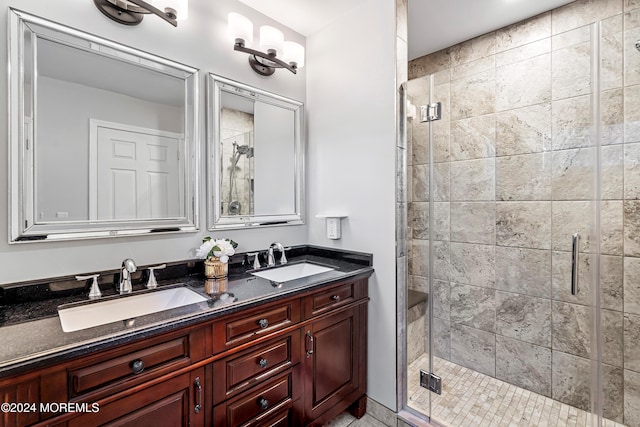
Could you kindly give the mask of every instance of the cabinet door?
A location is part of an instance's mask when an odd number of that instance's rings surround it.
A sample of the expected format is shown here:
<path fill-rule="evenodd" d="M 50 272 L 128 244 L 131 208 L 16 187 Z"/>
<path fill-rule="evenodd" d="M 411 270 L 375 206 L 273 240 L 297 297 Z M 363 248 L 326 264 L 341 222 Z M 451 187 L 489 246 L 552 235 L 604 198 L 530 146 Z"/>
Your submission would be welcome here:
<path fill-rule="evenodd" d="M 144 389 L 133 394 L 125 396 L 100 407 L 98 412 L 85 414 L 69 421 L 69 427 L 90 425 L 101 426 L 162 427 L 187 426 L 204 426 L 204 408 L 203 404 L 204 394 L 204 369 L 201 368 Z M 199 403 L 200 407 L 196 408 Z"/>
<path fill-rule="evenodd" d="M 3 411 L 0 415 L 0 427 L 17 427 L 30 425 L 38 421 L 39 417 L 39 378 L 37 377 L 31 380 L 20 382 L 13 384 L 2 385 L 0 388 L 0 395 L 1 403 L 7 403 L 17 405 L 26 405 L 29 410 L 19 410 L 16 408 L 10 411 Z M 32 410 L 34 406 L 37 410 Z"/>
<path fill-rule="evenodd" d="M 305 364 L 305 413 L 307 420 L 318 418 L 321 414 L 330 409 L 359 390 L 362 381 L 360 373 L 360 353 L 365 354 L 365 349 L 361 348 L 364 341 L 361 332 L 360 306 L 356 306 L 327 317 L 322 318 L 311 323 L 310 327 L 306 328 L 304 337 L 306 358 L 303 363 Z"/>

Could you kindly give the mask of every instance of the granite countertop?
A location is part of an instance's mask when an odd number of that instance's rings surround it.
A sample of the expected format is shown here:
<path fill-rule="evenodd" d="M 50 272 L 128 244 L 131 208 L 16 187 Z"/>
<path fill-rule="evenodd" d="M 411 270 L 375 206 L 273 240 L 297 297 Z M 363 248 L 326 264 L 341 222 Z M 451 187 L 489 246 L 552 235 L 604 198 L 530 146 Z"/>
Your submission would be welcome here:
<path fill-rule="evenodd" d="M 89 301 L 86 292 L 74 295 L 57 296 L 37 301 L 17 301 L 17 303 L 0 305 L 0 378 L 55 363 L 89 353 L 206 321 L 239 310 L 318 287 L 330 282 L 357 276 L 369 276 L 373 271 L 370 254 L 330 250 L 309 246 L 295 248 L 291 256 L 288 252 L 289 264 L 306 261 L 333 267 L 331 271 L 286 282 L 279 285 L 262 278 L 251 275 L 249 266 L 231 267 L 228 279 L 220 281 L 207 280 L 198 273 L 170 279 L 158 280 L 158 289 L 177 286 L 185 286 L 207 297 L 206 301 L 138 317 L 73 332 L 63 332 L 56 308 L 61 305 Z M 134 286 L 133 294 L 122 296 L 109 296 L 105 298 L 126 298 L 134 294 L 148 292 L 141 283 Z M 16 288 L 2 285 L 4 290 Z"/>

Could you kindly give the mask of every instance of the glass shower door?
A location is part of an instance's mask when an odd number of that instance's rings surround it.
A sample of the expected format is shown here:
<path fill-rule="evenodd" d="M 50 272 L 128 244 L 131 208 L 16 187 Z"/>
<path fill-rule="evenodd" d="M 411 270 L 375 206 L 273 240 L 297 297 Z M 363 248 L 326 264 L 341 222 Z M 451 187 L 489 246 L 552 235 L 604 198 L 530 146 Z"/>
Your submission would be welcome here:
<path fill-rule="evenodd" d="M 430 417 L 431 392 L 420 385 L 421 371 L 431 372 L 430 359 L 430 300 L 429 296 L 430 266 L 429 249 L 431 242 L 429 238 L 430 182 L 430 152 L 429 145 L 432 129 L 429 122 L 421 120 L 420 108 L 426 106 L 430 103 L 433 84 L 433 75 L 409 81 L 406 88 L 407 175 L 407 214 L 408 218 L 407 235 L 408 259 L 407 292 L 405 369 L 406 377 L 406 406 L 421 416 Z"/>
<path fill-rule="evenodd" d="M 622 150 L 614 122 L 621 117 L 614 110 L 623 101 L 614 76 L 602 71 L 616 56 L 605 48 L 616 45 L 616 35 L 602 34 L 598 24 L 544 37 L 527 44 L 495 51 L 464 64 L 465 46 L 449 48 L 449 60 L 434 74 L 408 82 L 408 98 L 418 108 L 408 127 L 411 134 L 409 222 L 409 289 L 428 294 L 425 340 L 407 323 L 407 354 L 407 406 L 444 426 L 483 425 L 600 425 L 599 413 L 620 422 L 620 406 L 625 403 L 614 384 L 621 384 L 622 334 L 623 317 L 617 298 L 621 290 L 623 200 L 620 185 Z M 415 384 L 422 370 L 442 378 L 441 395 Z M 441 119 L 420 123 L 420 106 L 439 102 L 443 105 Z M 409 355 L 418 353 L 423 344 L 425 352 L 413 360 Z M 625 214 L 632 206 L 625 201 Z M 625 315 L 624 326 L 632 319 Z"/>
<path fill-rule="evenodd" d="M 602 21 L 599 28 L 598 43 L 600 62 L 600 120 L 601 232 L 601 295 L 598 314 L 600 321 L 599 337 L 602 344 L 601 361 L 601 381 L 602 411 L 606 426 L 623 425 L 631 427 L 640 427 L 640 233 L 640 168 L 640 56 L 636 45 L 640 37 L 640 21 L 637 10 Z"/>

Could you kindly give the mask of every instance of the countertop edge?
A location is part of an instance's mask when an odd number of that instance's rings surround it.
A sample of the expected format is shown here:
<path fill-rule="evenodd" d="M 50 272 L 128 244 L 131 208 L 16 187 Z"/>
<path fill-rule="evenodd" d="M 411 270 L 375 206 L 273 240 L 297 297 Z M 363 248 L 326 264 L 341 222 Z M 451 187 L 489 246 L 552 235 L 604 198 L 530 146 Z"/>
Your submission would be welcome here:
<path fill-rule="evenodd" d="M 297 288 L 282 294 L 269 295 L 220 309 L 197 313 L 165 322 L 151 325 L 126 333 L 98 338 L 94 341 L 84 342 L 54 349 L 50 352 L 41 352 L 19 359 L 15 359 L 4 364 L 0 363 L 0 379 L 6 379 L 36 369 L 44 369 L 50 366 L 98 351 L 103 351 L 138 340 L 150 338 L 179 329 L 192 326 L 262 304 L 297 295 L 334 283 L 346 280 L 356 280 L 370 277 L 375 271 L 372 266 L 366 266 L 359 269 L 344 273 L 342 277 L 328 279 Z"/>

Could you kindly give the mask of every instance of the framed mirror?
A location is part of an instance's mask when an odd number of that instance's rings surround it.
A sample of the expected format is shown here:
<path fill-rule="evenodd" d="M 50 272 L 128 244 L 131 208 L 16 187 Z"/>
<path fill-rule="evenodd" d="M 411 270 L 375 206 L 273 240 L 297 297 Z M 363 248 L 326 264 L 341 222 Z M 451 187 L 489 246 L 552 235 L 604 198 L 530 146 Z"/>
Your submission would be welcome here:
<path fill-rule="evenodd" d="M 249 227 L 304 224 L 303 210 L 304 202 L 304 174 L 303 103 L 217 76 L 209 73 L 208 82 L 208 169 L 209 229 Z"/>
<path fill-rule="evenodd" d="M 190 67 L 40 18 L 11 8 L 9 50 L 10 80 L 9 171 L 10 193 L 10 243 L 141 235 L 159 232 L 185 232 L 197 230 L 197 134 L 198 70 Z"/>

